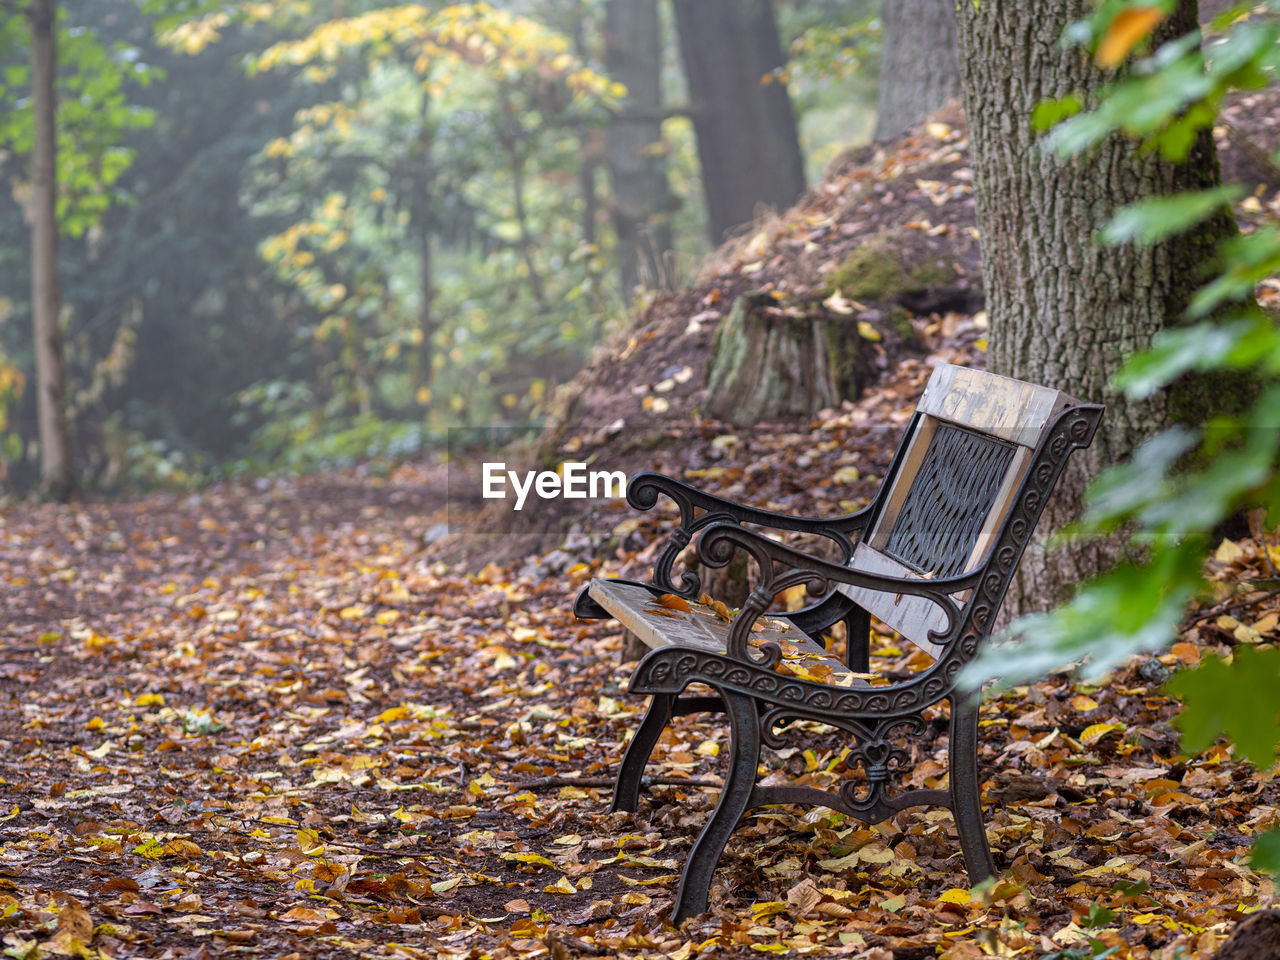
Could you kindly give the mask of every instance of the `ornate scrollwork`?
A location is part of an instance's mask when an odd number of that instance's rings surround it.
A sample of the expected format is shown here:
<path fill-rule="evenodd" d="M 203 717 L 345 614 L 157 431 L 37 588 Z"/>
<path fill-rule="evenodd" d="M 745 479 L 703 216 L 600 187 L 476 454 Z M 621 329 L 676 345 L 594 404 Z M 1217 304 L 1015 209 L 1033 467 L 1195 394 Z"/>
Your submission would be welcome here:
<path fill-rule="evenodd" d="M 733 549 L 747 549 L 761 571 L 757 589 L 731 626 L 726 655 L 688 651 L 655 650 L 640 664 L 632 681 L 633 691 L 677 693 L 689 682 L 713 678 L 728 685 L 717 661 L 729 660 L 745 665 L 750 681 L 729 686 L 749 695 L 766 695 L 785 700 L 789 708 L 843 713 L 860 717 L 897 717 L 916 712 L 950 693 L 962 668 L 976 656 L 981 643 L 993 627 L 994 618 L 1050 492 L 1072 450 L 1089 444 L 1103 408 L 1093 405 L 1079 405 L 1062 412 L 1042 441 L 1022 488 L 1002 526 L 985 566 L 965 577 L 911 583 L 910 592 L 927 597 L 946 612 L 946 626 L 930 635 L 943 651 L 932 667 L 886 691 L 869 687 L 840 688 L 778 675 L 770 670 L 776 660 L 771 649 L 753 662 L 747 642 L 752 625 L 767 605 L 763 599 L 796 584 L 821 580 L 878 585 L 880 579 L 800 555 L 773 540 L 746 535 L 738 526 L 708 524 L 699 542 L 699 554 L 711 565 L 726 562 Z M 953 596 L 966 588 L 973 592 L 961 609 Z M 834 688 L 839 690 L 833 707 L 828 698 Z M 804 567 L 791 568 L 797 557 L 806 563 Z"/>
<path fill-rule="evenodd" d="M 681 519 L 655 562 L 653 583 L 667 591 L 688 597 L 696 596 L 701 587 L 700 577 L 691 572 L 683 573 L 678 586 L 672 578 L 672 569 L 677 558 L 698 532 L 715 523 L 753 524 L 816 534 L 832 540 L 840 549 L 843 563 L 853 556 L 854 534 L 862 530 L 869 518 L 866 510 L 843 517 L 826 520 L 791 516 L 752 508 L 703 492 L 664 475 L 644 473 L 632 478 L 627 491 L 628 503 L 635 509 L 648 510 L 656 506 L 660 496 L 667 496 L 678 506 Z"/>
<path fill-rule="evenodd" d="M 819 721 L 846 731 L 852 738 L 845 764 L 861 766 L 865 774 L 865 780 L 848 779 L 833 792 L 809 790 L 795 798 L 811 803 L 819 801 L 818 793 L 825 794 L 819 802 L 866 822 L 877 822 L 898 808 L 889 795 L 888 787 L 892 773 L 908 766 L 910 758 L 907 747 L 890 739 L 896 732 L 899 736 L 923 733 L 926 726 L 922 716 L 914 715 L 870 722 L 829 715 Z M 814 719 L 807 711 L 800 713 L 787 704 L 773 706 L 760 716 L 761 742 L 776 749 L 786 745 L 783 736 L 775 728 L 786 721 L 796 719 Z"/>

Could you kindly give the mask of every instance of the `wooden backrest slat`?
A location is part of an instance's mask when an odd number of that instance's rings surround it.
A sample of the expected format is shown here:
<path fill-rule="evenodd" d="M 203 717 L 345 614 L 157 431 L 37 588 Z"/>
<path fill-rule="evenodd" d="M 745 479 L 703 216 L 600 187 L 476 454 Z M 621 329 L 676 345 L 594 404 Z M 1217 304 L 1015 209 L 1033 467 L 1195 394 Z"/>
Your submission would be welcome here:
<path fill-rule="evenodd" d="M 1060 391 L 969 368 L 943 364 L 935 369 L 917 407 L 919 413 L 954 423 L 1034 449 L 1050 421 L 1073 400 Z"/>
<path fill-rule="evenodd" d="M 914 424 L 872 525 L 849 564 L 858 569 L 901 576 L 952 576 L 974 571 L 987 561 L 992 545 L 1017 496 L 1040 441 L 1060 412 L 1077 401 L 1059 391 L 976 370 L 944 364 L 936 367 L 916 409 Z M 890 596 L 858 588 L 846 588 L 843 592 L 911 642 L 935 657 L 940 649 L 928 639 L 928 632 L 943 627 L 945 619 L 937 605 L 920 597 Z"/>

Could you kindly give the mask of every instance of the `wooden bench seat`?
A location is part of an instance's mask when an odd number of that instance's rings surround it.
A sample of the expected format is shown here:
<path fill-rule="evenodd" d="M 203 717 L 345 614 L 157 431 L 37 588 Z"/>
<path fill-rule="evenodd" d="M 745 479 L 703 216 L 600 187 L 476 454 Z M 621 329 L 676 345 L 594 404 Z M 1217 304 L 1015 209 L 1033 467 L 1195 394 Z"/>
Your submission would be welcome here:
<path fill-rule="evenodd" d="M 581 590 L 573 608 L 580 618 L 616 618 L 651 648 L 630 677 L 629 692 L 652 697 L 617 775 L 612 809 L 637 809 L 644 765 L 667 724 L 676 716 L 709 709 L 727 712 L 730 734 L 728 770 L 717 807 L 689 853 L 673 910 L 675 921 L 705 911 L 713 870 L 740 816 L 753 806 L 784 801 L 823 805 L 873 824 L 913 805 L 945 806 L 952 811 L 971 884 L 977 884 L 995 872 L 982 818 L 976 762 L 978 696 L 960 685 L 961 674 L 990 632 L 1024 549 L 1071 452 L 1090 444 L 1104 410 L 1044 387 L 946 364 L 934 370 L 879 491 L 865 510 L 828 519 L 789 516 L 740 505 L 655 473 L 633 477 L 627 498 L 635 509 L 650 510 L 663 495 L 677 504 L 681 518 L 659 554 L 649 583 L 596 579 Z M 834 790 L 757 783 L 761 744 L 778 747 L 791 719 L 825 723 L 849 733 L 848 767 L 862 769 Z M 892 791 L 892 772 L 908 760 L 901 739 L 924 732 L 923 710 L 943 700 L 949 701 L 948 788 Z M 737 612 L 696 603 L 701 583 L 692 572 L 673 579 L 675 561 L 690 548 L 704 565 L 723 566 L 741 549 L 753 560 L 753 590 Z M 908 678 L 887 682 L 868 673 L 870 620 L 872 615 L 928 654 L 933 663 Z M 841 554 L 837 563 L 793 549 L 757 528 L 815 534 L 833 542 Z M 795 612 L 765 615 L 780 593 L 804 584 L 814 602 Z M 846 660 L 842 663 L 826 651 L 823 636 L 838 622 L 846 624 Z M 715 696 L 684 695 L 694 683 L 710 685 Z"/>
<path fill-rule="evenodd" d="M 641 585 L 596 578 L 589 585 L 588 594 L 651 649 L 672 645 L 723 655 L 728 647 L 729 621 L 721 618 L 711 605 L 677 598 L 684 608 L 659 603 L 659 596 L 676 597 L 671 594 L 657 594 Z M 777 644 L 782 655 L 774 667 L 776 672 L 848 688 L 869 688 L 870 674 L 857 674 L 813 639 L 784 618 L 761 618 L 755 622 L 750 644 L 758 649 L 769 643 Z"/>

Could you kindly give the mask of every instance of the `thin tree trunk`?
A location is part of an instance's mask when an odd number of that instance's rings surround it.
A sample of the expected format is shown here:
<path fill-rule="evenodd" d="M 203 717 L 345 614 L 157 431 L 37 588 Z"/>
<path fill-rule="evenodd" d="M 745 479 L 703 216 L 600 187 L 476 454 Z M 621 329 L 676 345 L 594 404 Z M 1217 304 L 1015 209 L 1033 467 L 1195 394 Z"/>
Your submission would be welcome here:
<path fill-rule="evenodd" d="M 42 494 L 48 498 L 66 502 L 73 492 L 74 484 L 69 428 L 65 405 L 65 375 L 62 339 L 59 325 L 60 297 L 57 264 L 55 82 L 56 64 L 56 17 L 54 0 L 31 0 L 30 13 L 32 33 L 32 90 L 34 121 L 34 140 L 32 161 L 33 185 L 31 220 L 32 302 Z"/>
<path fill-rule="evenodd" d="M 418 347 L 418 387 L 429 387 L 433 377 L 434 344 L 437 322 L 434 310 L 433 257 L 434 222 L 430 180 L 434 131 L 429 118 L 431 99 L 424 84 L 419 118 L 420 130 L 413 151 L 413 165 L 417 179 L 417 195 L 416 200 L 420 248 L 419 253 L 419 330 L 421 341 Z"/>
<path fill-rule="evenodd" d="M 606 150 L 613 187 L 613 220 L 617 237 L 620 280 L 625 298 L 640 284 L 661 289 L 669 287 L 671 273 L 665 260 L 673 245 L 670 216 L 673 205 L 667 181 L 665 154 L 656 148 L 661 142 L 661 41 L 657 0 L 608 0 L 605 12 L 605 63 L 608 76 L 628 88 L 626 104 L 614 117 L 606 135 Z"/>
<path fill-rule="evenodd" d="M 527 270 L 529 283 L 538 313 L 547 313 L 548 307 L 543 280 L 534 260 L 534 241 L 530 230 L 525 199 L 525 168 L 527 156 L 522 132 L 514 127 L 518 123 L 513 106 L 504 90 L 502 94 L 502 121 L 500 140 L 508 156 L 511 167 L 514 213 L 519 230 L 518 248 Z"/>
<path fill-rule="evenodd" d="M 1081 48 L 1063 49 L 1059 42 L 1064 28 L 1087 13 L 1087 0 L 999 0 L 977 4 L 965 1 L 957 6 L 960 56 L 983 256 L 983 270 L 991 332 L 990 366 L 996 372 L 1057 387 L 1081 398 L 1109 404 L 1104 425 L 1090 451 L 1073 458 L 1039 529 L 1046 533 L 1079 515 L 1082 488 L 1100 469 L 1126 458 L 1137 444 L 1177 419 L 1202 419 L 1211 402 L 1205 393 L 1171 392 L 1144 402 L 1125 401 L 1106 386 L 1123 361 L 1149 345 L 1153 334 L 1178 322 L 1216 242 L 1236 229 L 1229 214 L 1158 246 L 1102 248 L 1094 237 L 1118 207 L 1146 197 L 1213 185 L 1219 178 L 1215 148 L 1208 133 L 1201 137 L 1187 162 L 1177 165 L 1116 136 L 1086 154 L 1061 162 L 1042 151 L 1029 119 L 1037 102 L 1071 92 L 1084 93 L 1086 102 L 1105 79 Z M 1048 553 L 1042 543 L 1029 550 L 1005 607 L 1009 615 L 1042 609 L 1114 560 L 1107 543 L 1074 544 Z M 1196 5 L 1191 0 L 1162 26 L 1158 42 L 1196 28 Z"/>
<path fill-rule="evenodd" d="M 956 57 L 955 0 L 886 0 L 882 12 L 883 40 L 876 125 L 873 136 L 878 140 L 891 137 L 916 124 L 960 93 L 960 81 Z"/>
<path fill-rule="evenodd" d="M 597 242 L 597 219 L 599 208 L 599 201 L 597 189 L 597 170 L 601 162 L 599 136 L 594 128 L 584 124 L 578 127 L 579 151 L 579 189 L 583 204 L 582 221 L 583 241 L 590 246 Z M 584 2 L 574 4 L 568 28 L 575 54 L 584 63 L 591 59 L 591 52 L 588 48 L 586 30 L 589 20 L 589 10 Z"/>
<path fill-rule="evenodd" d="M 786 87 L 773 73 L 786 64 L 777 31 L 771 0 L 674 0 L 682 60 L 690 94 L 712 243 L 719 243 L 728 231 L 754 219 L 760 204 L 786 209 L 802 194 L 806 185 L 795 120 Z"/>

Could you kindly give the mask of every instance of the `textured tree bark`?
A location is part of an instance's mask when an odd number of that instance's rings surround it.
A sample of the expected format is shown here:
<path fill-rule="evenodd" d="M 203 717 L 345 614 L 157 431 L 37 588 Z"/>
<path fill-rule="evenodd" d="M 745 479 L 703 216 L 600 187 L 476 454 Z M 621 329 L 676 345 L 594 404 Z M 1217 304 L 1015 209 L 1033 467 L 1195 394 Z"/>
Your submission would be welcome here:
<path fill-rule="evenodd" d="M 728 231 L 754 219 L 760 203 L 784 210 L 805 191 L 804 170 L 795 121 L 786 87 L 772 75 L 787 62 L 779 40 L 771 0 L 674 0 L 681 55 L 690 94 L 711 240 L 718 245 Z"/>
<path fill-rule="evenodd" d="M 878 140 L 894 136 L 919 122 L 960 93 L 960 81 L 956 55 L 955 0 L 892 0 L 885 3 L 882 11 L 883 37 L 877 116 L 873 137 Z"/>
<path fill-rule="evenodd" d="M 810 417 L 820 410 L 838 405 L 842 400 L 857 398 L 866 379 L 866 365 L 861 355 L 861 341 L 855 324 L 843 317 L 791 316 L 772 306 L 772 299 L 766 295 L 762 304 L 751 297 L 740 297 L 717 332 L 708 365 L 707 413 L 738 426 L 750 426 L 766 420 Z"/>
<path fill-rule="evenodd" d="M 1062 50 L 1059 40 L 1065 27 L 1086 14 L 1086 0 L 962 0 L 957 9 L 960 65 L 969 130 L 991 336 L 990 366 L 996 372 L 1060 388 L 1080 398 L 1109 404 L 1106 419 L 1092 448 L 1073 458 L 1039 528 L 1045 534 L 1078 515 L 1083 487 L 1100 469 L 1124 459 L 1143 440 L 1175 420 L 1200 420 L 1212 404 L 1206 390 L 1188 387 L 1141 402 L 1126 401 L 1106 387 L 1124 359 L 1148 346 L 1153 334 L 1178 322 L 1217 241 L 1236 229 L 1229 214 L 1155 247 L 1102 248 L 1093 237 L 1119 206 L 1150 196 L 1210 186 L 1218 181 L 1217 153 L 1208 134 L 1201 137 L 1187 162 L 1177 165 L 1116 136 L 1083 156 L 1059 162 L 1041 150 L 1029 118 L 1038 101 L 1072 92 L 1093 95 L 1105 79 L 1081 48 Z M 1047 552 L 1042 542 L 1029 549 L 1004 609 L 1008 616 L 1045 608 L 1115 559 L 1108 543 L 1078 544 Z M 1196 3 L 1190 0 L 1161 27 L 1157 42 L 1196 28 Z"/>
<path fill-rule="evenodd" d="M 32 32 L 32 94 L 34 118 L 34 139 L 32 160 L 33 188 L 30 212 L 31 234 L 33 336 L 36 366 L 38 432 L 40 441 L 42 494 L 48 498 L 66 502 L 75 488 L 69 430 L 65 404 L 65 376 L 63 346 L 59 325 L 60 299 L 57 262 L 55 99 L 56 27 L 54 0 L 32 0 L 29 10 Z"/>
<path fill-rule="evenodd" d="M 606 70 L 610 78 L 627 87 L 627 103 L 614 117 L 606 135 L 606 151 L 613 187 L 612 217 L 617 235 L 621 288 L 628 299 L 639 284 L 656 289 L 669 289 L 671 277 L 666 255 L 674 248 L 670 217 L 673 205 L 666 174 L 666 160 L 661 150 L 661 44 L 657 0 L 611 0 L 606 4 L 604 33 Z"/>

